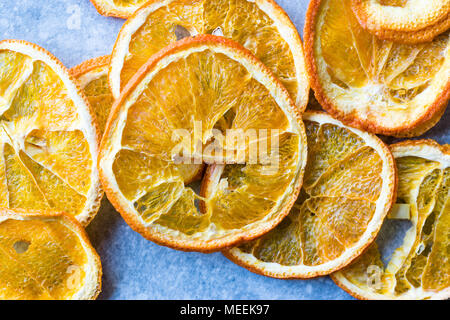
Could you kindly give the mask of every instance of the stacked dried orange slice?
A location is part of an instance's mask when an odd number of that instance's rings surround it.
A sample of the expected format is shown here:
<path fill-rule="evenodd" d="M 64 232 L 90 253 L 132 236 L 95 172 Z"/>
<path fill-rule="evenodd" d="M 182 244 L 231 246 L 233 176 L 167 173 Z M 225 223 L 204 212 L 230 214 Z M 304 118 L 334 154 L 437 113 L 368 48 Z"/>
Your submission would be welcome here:
<path fill-rule="evenodd" d="M 371 0 L 352 0 L 352 8 L 358 20 L 362 27 L 382 39 L 411 44 L 430 41 L 450 28 L 450 0 L 383 0 L 379 1 Z"/>
<path fill-rule="evenodd" d="M 97 212 L 102 194 L 97 169 L 98 141 L 95 118 L 82 92 L 73 81 L 68 71 L 57 59 L 40 47 L 23 41 L 2 41 L 0 45 L 0 135 L 1 139 L 0 182 L 0 202 L 3 207 L 62 211 L 68 213 L 85 225 L 90 222 Z"/>
<path fill-rule="evenodd" d="M 403 137 L 420 135 L 436 124 L 443 114 L 450 96 L 450 66 L 449 35 L 448 31 L 435 37 L 431 42 L 409 45 L 381 40 L 361 27 L 352 9 L 352 0 L 312 0 L 308 9 L 305 27 L 305 48 L 312 87 L 320 104 L 335 117 L 347 124 L 361 128 L 373 133 Z M 372 4 L 377 1 L 365 1 L 364 3 Z"/>
<path fill-rule="evenodd" d="M 122 18 L 127 18 L 131 16 L 137 9 L 149 0 L 90 0 L 95 7 L 99 13 L 105 16 L 110 16 Z"/>
<path fill-rule="evenodd" d="M 95 299 L 100 292 L 101 282 L 101 265 L 99 257 L 91 245 L 84 230 L 78 222 L 69 216 L 55 213 L 18 210 L 0 209 L 0 299 L 28 300 L 55 299 Z"/>
<path fill-rule="evenodd" d="M 40 47 L 23 41 L 8 40 L 0 42 L 0 135 L 1 139 L 0 182 L 0 285 L 0 299 L 95 299 L 100 291 L 101 283 L 101 267 L 99 259 L 80 224 L 87 225 L 97 213 L 102 195 L 97 170 L 98 141 L 95 118 L 81 90 L 75 83 L 67 70 L 56 58 Z M 67 212 L 62 214 L 54 212 Z"/>
<path fill-rule="evenodd" d="M 428 140 L 408 141 L 391 146 L 399 171 L 399 182 L 397 204 L 393 217 L 401 218 L 410 220 L 412 224 L 405 237 L 400 247 L 396 249 L 385 265 L 376 243 L 353 264 L 343 270 L 333 274 L 333 279 L 343 288 L 356 297 L 364 299 L 448 299 L 450 295 L 450 261 L 449 257 L 450 235 L 450 145 L 440 146 L 436 142 Z"/>
<path fill-rule="evenodd" d="M 120 212 L 130 226 L 147 238 L 164 245 L 183 250 L 214 251 L 256 238 L 271 229 L 287 215 L 296 198 L 301 185 L 306 158 L 306 139 L 303 124 L 295 106 L 286 90 L 267 68 L 248 51 L 235 42 L 224 38 L 210 35 L 201 35 L 173 43 L 152 57 L 132 79 L 115 103 L 102 141 L 99 165 L 102 182 L 109 199 Z M 178 166 L 178 146 L 182 143 L 181 132 L 191 142 L 186 146 L 190 161 L 201 159 L 210 163 L 230 163 L 221 174 L 215 196 L 205 200 L 185 184 Z M 234 145 L 228 143 L 226 157 L 218 158 L 217 154 L 206 151 L 219 140 L 220 133 L 226 138 L 230 129 L 273 131 L 266 140 L 278 141 L 279 151 L 275 161 L 266 164 L 249 162 L 247 156 L 248 146 L 265 142 L 261 135 L 249 136 L 245 149 L 233 149 Z M 207 212 L 199 212 L 197 204 L 204 201 Z M 244 158 L 236 157 L 243 150 Z"/>
<path fill-rule="evenodd" d="M 127 83 L 145 62 L 154 54 L 168 45 L 184 37 L 202 34 L 212 34 L 225 37 L 234 40 L 248 49 L 268 67 L 280 80 L 287 89 L 300 109 L 304 110 L 308 100 L 309 87 L 305 69 L 302 45 L 300 37 L 295 27 L 283 9 L 272 0 L 236 0 L 232 1 L 222 0 L 152 0 L 139 9 L 132 17 L 125 22 L 118 36 L 111 58 L 111 68 L 109 76 L 110 87 L 116 99 Z"/>
<path fill-rule="evenodd" d="M 308 159 L 303 186 L 299 197 L 289 215 L 274 229 L 262 237 L 225 252 L 228 258 L 252 271 L 265 275 L 278 278 L 310 278 L 328 274 L 345 266 L 362 253 L 365 248 L 373 241 L 394 201 L 396 185 L 396 171 L 393 158 L 387 147 L 375 136 L 347 126 L 324 113 L 318 112 L 307 112 L 304 117 L 308 141 Z M 217 187 L 210 186 L 207 193 L 213 193 Z M 207 179 L 205 183 L 214 184 L 214 179 Z M 213 178 L 215 173 L 210 173 Z"/>
<path fill-rule="evenodd" d="M 79 85 L 81 86 L 95 114 L 99 128 L 100 134 L 103 134 L 110 111 L 114 100 L 109 88 L 107 78 L 109 67 L 109 56 L 103 56 L 89 60 L 88 60 L 70 70 L 71 75 L 78 80 Z"/>

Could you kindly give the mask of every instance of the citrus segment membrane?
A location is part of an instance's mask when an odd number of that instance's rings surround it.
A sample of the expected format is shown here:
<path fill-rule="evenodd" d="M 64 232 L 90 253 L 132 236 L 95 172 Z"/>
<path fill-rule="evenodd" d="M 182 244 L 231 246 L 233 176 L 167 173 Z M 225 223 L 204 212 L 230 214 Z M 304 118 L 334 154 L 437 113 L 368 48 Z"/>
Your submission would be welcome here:
<path fill-rule="evenodd" d="M 449 29 L 450 25 L 450 0 L 384 0 L 380 1 L 368 0 L 351 0 L 354 13 L 362 27 L 382 39 L 405 43 L 421 43 L 430 41 L 439 34 Z"/>
<path fill-rule="evenodd" d="M 332 275 L 333 279 L 347 291 L 358 298 L 367 299 L 444 299 L 450 297 L 450 264 L 449 260 L 450 200 L 449 194 L 450 186 L 450 153 L 433 141 L 423 140 L 404 142 L 391 146 L 398 167 L 399 181 L 397 203 L 408 206 L 411 224 L 400 246 L 396 249 L 387 263 L 383 263 L 380 250 L 375 242 L 370 249 L 347 268 Z"/>
<path fill-rule="evenodd" d="M 20 211 L 10 211 L 3 208 L 0 217 L 0 300 L 44 300 L 95 299 L 100 290 L 101 282 L 101 270 L 100 259 L 90 244 L 83 229 L 73 220 L 63 215 L 44 213 L 46 212 L 27 213 Z"/>
<path fill-rule="evenodd" d="M 114 97 L 118 97 L 121 91 L 127 83 L 145 62 L 154 54 L 171 43 L 182 38 L 202 34 L 212 34 L 232 39 L 247 48 L 267 66 L 281 81 L 288 90 L 300 109 L 304 110 L 308 99 L 309 86 L 305 68 L 301 40 L 296 29 L 284 11 L 273 0 L 260 0 L 256 1 L 242 0 L 171 0 L 167 1 L 151 1 L 144 6 L 131 18 L 125 23 L 120 32 L 112 54 L 111 67 L 109 79 Z"/>
<path fill-rule="evenodd" d="M 380 40 L 363 29 L 358 22 L 351 9 L 349 0 L 317 0 L 310 3 L 305 30 L 305 37 L 307 45 L 308 67 L 312 77 L 312 86 L 321 105 L 336 117 L 350 125 L 359 127 L 375 133 L 397 136 L 416 136 L 431 128 L 439 119 L 449 98 L 450 86 L 449 32 L 439 35 L 432 42 L 414 45 L 409 45 Z"/>
<path fill-rule="evenodd" d="M 42 49 L 32 44 L 20 41 L 2 41 L 0 45 L 0 154 L 1 171 L 0 185 L 2 206 L 12 208 L 37 209 L 50 209 L 69 213 L 85 225 L 94 217 L 97 211 L 101 195 L 97 169 L 97 137 L 94 119 L 84 97 L 71 79 L 66 69 L 52 56 Z"/>
<path fill-rule="evenodd" d="M 214 251 L 257 236 L 269 230 L 286 215 L 301 183 L 306 155 L 306 140 L 303 125 L 299 120 L 293 103 L 285 90 L 264 66 L 246 50 L 233 41 L 210 35 L 205 35 L 176 42 L 152 58 L 116 102 L 102 143 L 101 172 L 108 197 L 129 224 L 147 238 L 161 244 L 183 250 Z M 199 160 L 210 164 L 227 165 L 220 183 L 222 196 L 217 195 L 207 199 L 196 194 L 192 188 L 184 184 L 182 174 L 185 161 L 196 164 Z M 265 158 L 259 156 L 256 163 L 251 162 L 251 146 L 268 147 Z M 230 129 L 236 129 L 239 136 L 246 136 L 245 144 L 222 143 L 235 132 Z M 202 202 L 207 211 L 201 213 L 198 208 Z M 264 137 L 264 133 L 273 131 L 277 133 Z M 272 141 L 277 141 L 276 148 L 272 149 Z"/>
<path fill-rule="evenodd" d="M 94 112 L 95 112 L 97 121 L 101 134 L 103 134 L 111 109 L 114 99 L 109 88 L 107 76 L 109 68 L 109 56 L 103 56 L 89 60 L 88 60 L 70 70 L 71 74 L 76 78 L 77 78 Z M 186 184 L 189 184 L 200 179 L 203 172 L 204 166 L 203 164 L 198 164 L 196 165 L 180 165 L 179 169 Z"/>
<path fill-rule="evenodd" d="M 297 200 L 287 217 L 274 229 L 262 237 L 226 251 L 225 255 L 230 259 L 254 272 L 277 278 L 309 278 L 328 274 L 348 264 L 368 246 L 376 235 L 385 216 L 391 207 L 395 191 L 396 179 L 393 159 L 387 147 L 376 137 L 355 129 L 345 126 L 324 113 L 318 112 L 306 112 L 304 118 L 308 142 L 308 158 L 303 185 Z"/>
<path fill-rule="evenodd" d="M 100 14 L 106 16 L 110 16 L 122 18 L 126 19 L 132 15 L 137 9 L 149 0 L 90 0 Z"/>

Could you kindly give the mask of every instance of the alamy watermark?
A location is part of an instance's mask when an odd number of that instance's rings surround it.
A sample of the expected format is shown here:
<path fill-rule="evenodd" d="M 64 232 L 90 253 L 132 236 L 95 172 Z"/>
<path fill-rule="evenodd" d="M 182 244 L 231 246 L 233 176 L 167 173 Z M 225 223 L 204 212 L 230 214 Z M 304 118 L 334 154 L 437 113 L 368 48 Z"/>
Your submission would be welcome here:
<path fill-rule="evenodd" d="M 199 164 L 203 163 L 210 164 L 257 164 L 266 166 L 272 170 L 278 170 L 280 161 L 279 144 L 280 130 L 276 129 L 238 129 L 234 128 L 230 129 L 222 130 L 217 129 L 203 130 L 202 121 L 195 121 L 192 129 L 177 129 L 173 131 L 172 140 L 176 145 L 171 151 L 172 160 L 177 164 Z"/>
<path fill-rule="evenodd" d="M 366 285 L 371 289 L 374 291 L 378 291 L 382 289 L 382 281 L 383 269 L 380 267 L 376 265 L 369 265 L 367 269 L 367 281 Z"/>
<path fill-rule="evenodd" d="M 83 281 L 83 273 L 82 268 L 76 265 L 71 265 L 67 268 L 66 272 L 68 276 L 66 280 L 66 285 L 69 290 L 78 289 L 79 289 Z"/>

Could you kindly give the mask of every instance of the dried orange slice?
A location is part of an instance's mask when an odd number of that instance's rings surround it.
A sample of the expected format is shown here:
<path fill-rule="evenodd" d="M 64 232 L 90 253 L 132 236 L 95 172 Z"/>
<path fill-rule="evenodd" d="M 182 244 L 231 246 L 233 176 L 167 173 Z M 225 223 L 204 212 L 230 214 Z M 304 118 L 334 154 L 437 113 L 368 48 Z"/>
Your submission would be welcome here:
<path fill-rule="evenodd" d="M 379 40 L 360 26 L 350 7 L 350 0 L 312 0 L 307 15 L 305 29 L 305 46 L 312 87 L 320 104 L 334 116 L 348 125 L 355 126 L 375 133 L 396 136 L 417 136 L 429 129 L 439 120 L 445 109 L 450 96 L 450 69 L 449 32 L 440 35 L 431 42 L 417 45 L 408 45 Z"/>
<path fill-rule="evenodd" d="M 131 227 L 148 239 L 176 249 L 210 252 L 256 238 L 273 228 L 289 212 L 301 185 L 306 157 L 306 139 L 303 124 L 293 102 L 285 89 L 266 67 L 247 50 L 234 41 L 210 35 L 202 35 L 175 42 L 150 59 L 128 85 L 114 105 L 102 143 L 99 165 L 102 182 L 109 199 Z M 210 163 L 231 163 L 223 174 L 217 196 L 207 202 L 207 213 L 200 213 L 196 205 L 204 199 L 184 184 L 178 165 L 179 128 L 185 133 L 190 142 L 186 147 L 190 153 L 189 161 L 202 161 Z M 225 144 L 231 155 L 221 158 L 208 150 L 223 134 L 227 140 L 231 129 L 248 137 L 248 148 L 233 148 L 234 144 Z M 263 135 L 247 136 L 252 130 L 266 132 L 270 145 L 267 158 L 277 160 L 265 163 L 259 160 L 255 163 L 249 161 L 250 147 L 257 143 L 262 149 Z M 246 176 L 241 178 L 238 171 L 245 172 Z M 236 155 L 241 151 L 244 155 L 243 159 Z M 198 122 L 202 127 L 196 130 Z"/>
<path fill-rule="evenodd" d="M 109 56 L 104 56 L 88 60 L 70 70 L 71 74 L 78 79 L 80 85 L 83 89 L 86 96 L 92 108 L 96 115 L 98 125 L 100 129 L 100 133 L 103 134 L 106 124 L 114 99 L 109 88 L 107 78 L 109 67 Z M 197 165 L 187 165 L 178 167 L 184 179 L 186 185 L 201 179 L 204 169 L 204 164 L 199 164 Z"/>
<path fill-rule="evenodd" d="M 7 209 L 1 208 L 0 213 L 0 300 L 28 300 L 55 299 L 59 300 L 80 299 L 96 299 L 101 289 L 101 277 L 102 273 L 100 259 L 90 243 L 84 230 L 78 222 L 69 216 L 46 211 L 40 212 Z"/>
<path fill-rule="evenodd" d="M 125 19 L 131 16 L 137 9 L 149 0 L 90 0 L 100 14 L 106 16 L 111 16 Z"/>
<path fill-rule="evenodd" d="M 126 84 L 141 66 L 155 53 L 176 40 L 188 36 L 194 36 L 198 34 L 212 34 L 229 38 L 239 43 L 248 49 L 258 58 L 278 77 L 289 92 L 299 108 L 305 110 L 308 99 L 309 85 L 306 73 L 301 39 L 295 27 L 283 9 L 272 0 L 171 0 L 167 1 L 153 0 L 144 5 L 139 11 L 124 24 L 119 34 L 112 54 L 109 81 L 113 94 L 116 99 Z"/>
<path fill-rule="evenodd" d="M 446 31 L 450 28 L 450 0 L 356 0 L 352 0 L 352 8 L 358 20 L 362 27 L 382 39 L 411 44 L 430 41 L 438 35 Z"/>
<path fill-rule="evenodd" d="M 369 250 L 348 267 L 332 275 L 336 283 L 355 297 L 362 299 L 448 299 L 450 295 L 450 258 L 449 254 L 450 240 L 450 145 L 442 146 L 431 140 L 420 141 L 407 141 L 391 146 L 398 167 L 399 183 L 396 210 L 390 216 L 410 220 L 412 225 L 406 233 L 402 243 L 394 252 L 390 258 L 383 259 L 376 243 L 371 246 Z"/>
<path fill-rule="evenodd" d="M 78 79 L 79 83 L 83 90 L 96 116 L 97 121 L 101 134 L 103 134 L 108 117 L 114 100 L 109 88 L 107 76 L 109 68 L 109 56 L 104 56 L 88 60 L 70 70 L 71 75 L 77 79 Z"/>
<path fill-rule="evenodd" d="M 0 135 L 1 139 L 0 150 L 0 202 L 2 207 L 64 211 L 73 216 L 85 225 L 93 218 L 98 210 L 102 193 L 97 170 L 98 142 L 95 119 L 84 95 L 74 82 L 68 71 L 56 58 L 40 47 L 23 41 L 7 40 L 0 43 Z"/>
<path fill-rule="evenodd" d="M 388 148 L 376 136 L 346 126 L 324 113 L 315 111 L 305 113 L 304 118 L 308 141 L 308 160 L 302 189 L 296 202 L 288 216 L 274 229 L 260 238 L 224 252 L 226 256 L 234 262 L 256 273 L 277 278 L 310 278 L 328 274 L 345 266 L 362 253 L 365 248 L 374 240 L 395 198 L 396 180 L 396 172 L 393 158 Z M 211 187 L 205 187 L 208 198 Z"/>

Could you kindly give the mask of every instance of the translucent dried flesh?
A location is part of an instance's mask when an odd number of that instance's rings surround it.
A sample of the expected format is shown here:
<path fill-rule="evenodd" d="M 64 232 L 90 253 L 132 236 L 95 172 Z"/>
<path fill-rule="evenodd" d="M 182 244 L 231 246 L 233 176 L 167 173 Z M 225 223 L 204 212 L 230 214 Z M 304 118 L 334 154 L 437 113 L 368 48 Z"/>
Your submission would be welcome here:
<path fill-rule="evenodd" d="M 280 137 L 280 148 L 279 153 L 280 157 L 278 168 L 274 168 L 270 165 L 257 164 L 235 165 L 226 165 L 221 176 L 221 182 L 215 189 L 215 193 L 208 202 L 212 222 L 226 229 L 238 229 L 252 223 L 262 220 L 267 216 L 268 212 L 273 211 L 278 200 L 283 197 L 288 187 L 292 182 L 296 174 L 296 168 L 298 164 L 298 155 L 297 153 L 299 141 L 298 136 L 286 133 Z"/>
<path fill-rule="evenodd" d="M 68 299 L 84 285 L 84 266 L 87 262 L 87 256 L 78 236 L 62 222 L 60 218 L 50 218 L 48 219 L 37 219 L 17 220 L 9 219 L 0 223 L 0 298 L 17 300 L 44 299 Z"/>
<path fill-rule="evenodd" d="M 41 61 L 32 59 L 25 55 L 7 50 L 0 50 L 0 102 L 1 106 L 0 127 L 0 194 L 2 206 L 12 208 L 53 209 L 67 212 L 75 216 L 81 213 L 85 206 L 88 192 L 91 187 L 91 179 L 92 161 L 88 143 L 81 129 L 78 112 L 61 79 L 51 68 Z"/>
<path fill-rule="evenodd" d="M 138 6 L 143 4 L 147 2 L 146 0 L 113 0 L 114 5 L 121 7 L 134 6 Z"/>
<path fill-rule="evenodd" d="M 284 200 L 286 192 L 298 176 L 300 138 L 297 131 L 287 131 L 290 126 L 288 118 L 265 87 L 254 79 L 241 64 L 225 55 L 207 50 L 190 54 L 172 62 L 156 74 L 129 109 L 121 140 L 123 149 L 118 152 L 113 163 L 113 172 L 120 190 L 146 224 L 154 224 L 191 236 L 210 230 L 227 235 L 277 214 L 276 208 Z M 210 129 L 222 127 L 225 140 L 228 134 L 224 129 L 277 129 L 279 150 L 278 164 L 247 163 L 226 165 L 216 192 L 208 199 L 201 198 L 190 188 L 183 185 L 183 168 L 173 160 L 172 150 L 180 141 L 171 139 L 176 129 L 184 129 L 192 143 L 197 138 L 203 136 L 203 144 L 191 143 L 188 148 L 193 154 L 202 155 L 215 139 L 209 135 Z M 250 140 L 262 147 L 267 141 L 259 137 L 257 132 L 256 140 Z M 201 213 L 197 208 L 199 200 L 205 202 L 206 211 Z M 201 128 L 196 128 L 196 121 L 201 122 Z"/>
<path fill-rule="evenodd" d="M 423 158 L 410 156 L 397 158 L 399 172 L 399 189 L 397 202 L 410 204 L 412 226 L 405 238 L 403 243 L 395 252 L 388 264 L 384 265 L 380 257 L 380 252 L 375 244 L 352 265 L 339 273 L 363 291 L 381 294 L 389 298 L 397 298 L 409 294 L 411 290 L 419 289 L 430 294 L 450 287 L 450 263 L 449 259 L 450 237 L 450 199 L 449 195 L 450 185 L 450 168 L 442 169 L 438 162 L 430 161 Z M 371 274 L 374 265 L 378 267 L 378 274 Z"/>
<path fill-rule="evenodd" d="M 363 140 L 349 130 L 332 124 L 321 124 L 311 121 L 305 121 L 308 140 L 308 159 L 304 184 L 301 193 L 289 215 L 281 224 L 264 236 L 258 239 L 239 247 L 244 252 L 253 254 L 257 259 L 266 262 L 273 262 L 285 266 L 316 266 L 335 259 L 342 255 L 344 251 L 353 246 L 362 236 L 376 209 L 375 203 L 380 195 L 382 181 L 381 176 L 382 161 L 379 155 L 371 148 L 366 146 Z"/>
<path fill-rule="evenodd" d="M 107 73 L 109 65 L 103 66 L 80 75 L 83 76 L 92 76 L 92 80 L 85 84 L 84 89 L 85 94 L 96 116 L 97 121 L 101 134 L 103 134 L 114 100 L 108 84 Z M 186 182 L 190 182 L 198 176 L 203 167 L 200 165 L 183 165 L 179 167 L 181 174 Z"/>
<path fill-rule="evenodd" d="M 408 0 L 379 0 L 380 4 L 383 5 L 388 6 L 403 7 L 405 6 Z"/>
<path fill-rule="evenodd" d="M 144 150 L 147 154 L 159 156 L 170 161 L 170 153 L 181 141 L 172 139 L 173 130 L 182 130 L 188 132 L 193 141 L 197 122 L 201 121 L 201 126 L 198 130 L 205 143 L 210 134 L 209 133 L 229 109 L 236 110 L 232 128 L 238 128 L 243 130 L 264 128 L 285 130 L 288 125 L 287 119 L 270 94 L 263 86 L 250 76 L 244 67 L 222 54 L 216 54 L 209 51 L 200 53 L 193 53 L 185 59 L 181 59 L 170 64 L 152 80 L 128 112 L 128 121 L 123 133 L 122 144 L 132 149 Z M 192 147 L 191 151 L 194 155 L 197 151 Z M 148 105 L 156 106 L 149 110 Z M 195 106 L 187 111 L 188 106 Z M 160 94 L 163 92 L 170 92 L 170 94 Z M 193 144 L 196 149 L 198 144 Z"/>
<path fill-rule="evenodd" d="M 228 38 L 235 40 L 248 49 L 276 74 L 288 90 L 295 101 L 298 93 L 298 85 L 295 65 L 293 56 L 287 43 L 280 34 L 274 23 L 254 2 L 245 0 L 174 0 L 151 13 L 144 24 L 133 34 L 129 47 L 129 52 L 125 60 L 121 74 L 121 88 L 125 85 L 135 73 L 152 55 L 171 43 L 177 40 L 177 35 L 175 31 L 181 27 L 186 30 L 182 35 L 211 34 L 215 31 Z"/>
<path fill-rule="evenodd" d="M 396 112 L 400 115 L 407 117 L 418 111 L 413 108 L 420 109 L 417 105 L 420 94 L 430 87 L 432 81 L 441 70 L 448 53 L 449 32 L 436 37 L 431 43 L 408 45 L 379 40 L 361 27 L 351 9 L 349 0 L 326 0 L 327 10 L 322 12 L 320 20 L 324 22 L 318 26 L 320 53 L 325 63 L 330 82 L 326 89 L 327 94 L 332 95 L 338 105 L 352 98 L 360 104 L 371 104 L 370 111 L 365 111 L 361 108 L 360 112 L 367 112 L 369 119 L 374 113 L 380 118 L 386 117 L 391 112 Z"/>
<path fill-rule="evenodd" d="M 109 88 L 108 84 L 107 73 L 96 78 L 91 81 L 84 87 L 84 91 L 88 99 L 90 104 L 96 115 L 98 125 L 101 133 L 103 133 L 105 129 L 106 123 L 114 100 Z M 103 68 L 107 71 L 108 65 Z"/>

